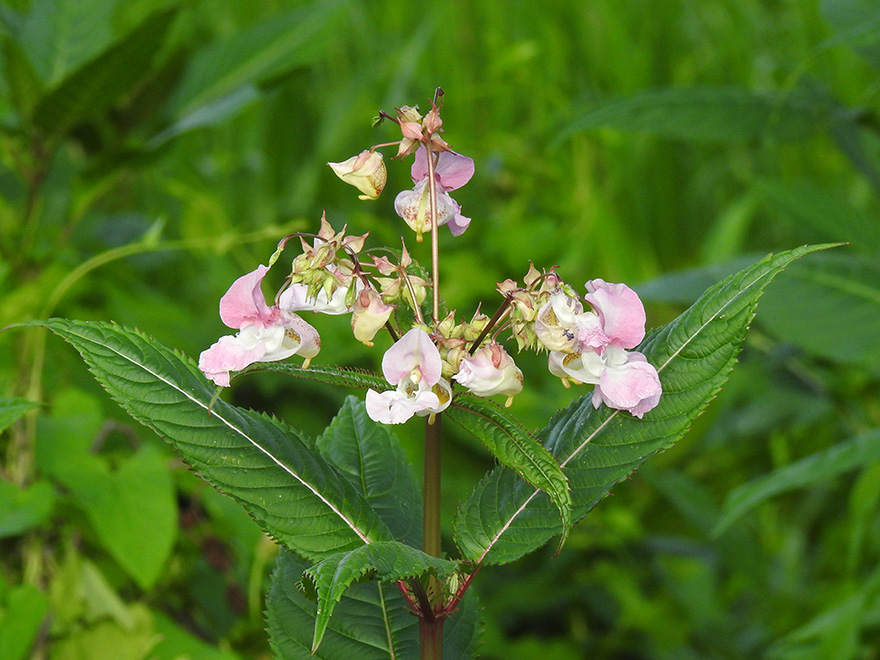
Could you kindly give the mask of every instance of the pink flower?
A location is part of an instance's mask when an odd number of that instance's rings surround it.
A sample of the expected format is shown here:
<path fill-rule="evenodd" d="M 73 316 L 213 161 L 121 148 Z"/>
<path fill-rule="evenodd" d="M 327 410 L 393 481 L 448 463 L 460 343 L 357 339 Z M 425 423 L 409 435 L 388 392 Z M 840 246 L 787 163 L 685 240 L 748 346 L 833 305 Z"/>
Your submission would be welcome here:
<path fill-rule="evenodd" d="M 215 384 L 225 387 L 230 385 L 230 371 L 238 371 L 251 364 L 258 362 L 276 361 L 298 354 L 306 358 L 306 363 L 320 351 L 320 338 L 317 331 L 295 314 L 285 312 L 275 306 L 267 307 L 260 285 L 269 268 L 261 264 L 256 270 L 237 279 L 220 301 L 220 318 L 227 326 L 240 331 L 235 335 L 224 336 L 199 356 L 199 367 Z"/>
<path fill-rule="evenodd" d="M 498 394 L 502 394 L 508 397 L 506 405 L 510 405 L 513 397 L 522 391 L 523 385 L 523 374 L 503 347 L 493 341 L 479 349 L 471 356 L 466 356 L 461 359 L 459 372 L 452 377 L 474 394 L 481 397 L 488 397 Z"/>
<path fill-rule="evenodd" d="M 603 403 L 612 408 L 628 411 L 640 419 L 643 414 L 656 406 L 663 391 L 657 371 L 647 360 L 643 354 L 633 351 L 627 351 L 615 345 L 609 345 L 602 354 L 589 349 L 579 353 L 568 353 L 554 352 L 550 354 L 550 371 L 556 375 L 570 378 L 577 382 L 596 385 L 591 403 L 597 408 Z"/>
<path fill-rule="evenodd" d="M 385 352 L 382 363 L 383 374 L 388 382 L 397 389 L 380 393 L 370 389 L 366 395 L 366 409 L 370 418 L 379 423 L 392 424 L 404 423 L 414 415 L 423 416 L 440 412 L 448 406 L 451 400 L 451 387 L 441 376 L 442 363 L 439 351 L 425 331 L 416 328 L 409 331 Z"/>
<path fill-rule="evenodd" d="M 454 236 L 461 235 L 470 224 L 470 219 L 461 215 L 461 208 L 447 192 L 460 188 L 467 183 L 474 174 L 474 165 L 472 159 L 452 151 L 441 151 L 438 155 L 434 171 L 437 194 L 437 226 L 448 225 Z M 413 189 L 400 192 L 395 199 L 395 211 L 419 235 L 430 230 L 431 223 L 428 178 L 427 155 L 426 149 L 422 146 L 416 151 L 414 162 L 411 169 L 411 176 L 415 185 Z"/>
<path fill-rule="evenodd" d="M 612 408 L 629 411 L 638 418 L 658 404 L 662 389 L 657 371 L 641 353 L 624 350 L 636 347 L 644 339 L 646 318 L 643 305 L 635 292 L 624 284 L 610 284 L 599 278 L 586 283 L 588 293 L 585 298 L 595 311 L 583 312 L 578 301 L 561 292 L 553 294 L 550 300 L 539 311 L 535 324 L 535 331 L 542 344 L 550 350 L 549 369 L 567 385 L 569 380 L 576 382 L 594 384 L 593 403 L 596 408 L 603 403 Z"/>

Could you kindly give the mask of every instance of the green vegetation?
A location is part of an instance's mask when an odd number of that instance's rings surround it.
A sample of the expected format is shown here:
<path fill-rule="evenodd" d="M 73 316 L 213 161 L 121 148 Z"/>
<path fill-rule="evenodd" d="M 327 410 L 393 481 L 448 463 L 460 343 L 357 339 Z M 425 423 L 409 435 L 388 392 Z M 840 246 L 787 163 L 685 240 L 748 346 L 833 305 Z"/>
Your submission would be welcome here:
<path fill-rule="evenodd" d="M 500 301 L 494 283 L 524 276 L 530 260 L 576 284 L 596 277 L 633 284 L 648 305 L 649 327 L 667 324 L 712 284 L 767 255 L 809 243 L 850 242 L 794 263 L 767 288 L 732 379 L 682 441 L 614 488 L 572 532 L 558 557 L 552 543 L 516 563 L 484 567 L 475 588 L 483 621 L 481 657 L 500 660 L 867 659 L 880 657 L 880 145 L 880 8 L 872 0 L 519 2 L 450 0 L 443 3 L 174 0 L 0 0 L 0 326 L 55 316 L 125 324 L 193 357 L 224 333 L 217 302 L 233 280 L 266 260 L 280 238 L 293 231 L 314 231 L 323 209 L 334 225 L 369 233 L 372 245 L 396 244 L 402 224 L 391 209 L 395 190 L 407 187 L 409 164 L 389 161 L 389 188 L 376 202 L 361 202 L 325 165 L 393 137 L 387 125 L 371 129 L 370 116 L 403 104 L 427 104 L 436 85 L 445 89 L 444 124 L 450 144 L 476 161 L 476 176 L 456 196 L 473 225 L 460 239 L 443 236 L 445 302 L 467 317 L 481 300 L 489 314 Z M 196 477 L 161 439 L 123 414 L 89 374 L 76 352 L 40 327 L 6 330 L 0 339 L 0 659 L 269 658 L 264 599 L 277 550 L 243 509 Z M 304 381 L 280 372 L 241 377 L 224 397 L 236 405 L 273 413 L 319 438 L 349 391 Z M 450 422 L 444 453 L 443 511 L 455 512 L 493 461 L 480 442 Z M 512 408 L 530 432 L 575 398 L 537 359 L 522 355 L 527 386 Z M 379 354 L 351 341 L 347 324 L 311 316 L 324 341 L 318 362 L 376 369 Z M 419 424 L 394 429 L 411 460 L 421 462 Z M 269 621 L 281 627 L 298 615 L 275 607 Z M 303 569 L 288 557 L 275 570 L 298 575 Z M 449 548 L 454 522 L 450 514 L 442 521 Z"/>

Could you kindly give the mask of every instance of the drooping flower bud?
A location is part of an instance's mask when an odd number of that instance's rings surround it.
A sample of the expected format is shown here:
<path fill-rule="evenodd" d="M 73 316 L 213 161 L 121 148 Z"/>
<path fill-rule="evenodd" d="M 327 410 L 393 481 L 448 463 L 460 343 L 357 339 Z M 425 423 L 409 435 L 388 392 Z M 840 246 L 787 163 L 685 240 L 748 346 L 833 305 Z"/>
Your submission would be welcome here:
<path fill-rule="evenodd" d="M 339 178 L 360 190 L 363 194 L 358 197 L 362 200 L 375 200 L 382 191 L 387 180 L 387 172 L 381 152 L 365 150 L 358 155 L 350 158 L 340 163 L 328 163 Z"/>
<path fill-rule="evenodd" d="M 394 306 L 385 304 L 378 293 L 373 288 L 363 288 L 355 299 L 351 322 L 353 333 L 356 339 L 368 346 L 373 346 L 372 341 L 378 331 L 385 325 L 394 309 Z"/>
<path fill-rule="evenodd" d="M 523 385 L 523 375 L 510 356 L 499 344 L 493 341 L 481 348 L 472 356 L 462 358 L 460 364 L 460 371 L 452 378 L 464 386 L 472 393 L 481 397 L 488 397 L 498 394 L 502 394 L 508 397 L 505 405 L 509 406 L 514 396 L 522 391 Z"/>

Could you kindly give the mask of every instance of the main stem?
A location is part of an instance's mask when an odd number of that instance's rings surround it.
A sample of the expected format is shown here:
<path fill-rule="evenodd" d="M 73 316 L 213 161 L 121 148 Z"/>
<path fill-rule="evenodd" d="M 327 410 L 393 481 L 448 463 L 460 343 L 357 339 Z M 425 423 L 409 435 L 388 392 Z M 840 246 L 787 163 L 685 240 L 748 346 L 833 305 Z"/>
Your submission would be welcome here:
<path fill-rule="evenodd" d="M 424 480 L 423 537 L 423 551 L 431 556 L 440 557 L 442 553 L 441 542 L 441 415 L 437 414 L 426 420 L 424 455 L 425 467 Z M 442 631 L 444 616 L 434 616 L 442 607 L 442 586 L 436 578 L 431 577 L 428 587 L 428 602 L 422 607 L 430 607 L 431 611 L 422 613 L 419 618 L 420 624 L 421 660 L 442 660 Z"/>
<path fill-rule="evenodd" d="M 441 486 L 441 414 L 430 415 L 426 423 L 424 458 L 425 462 L 423 524 L 423 552 L 436 557 L 442 556 L 441 539 L 441 508 L 440 504 Z M 442 630 L 444 617 L 436 617 L 435 613 L 442 608 L 442 586 L 436 578 L 430 578 L 428 593 L 432 612 L 423 612 L 420 618 L 420 660 L 442 660 Z M 437 213 L 437 194 L 434 170 L 434 156 L 430 139 L 425 145 L 427 166 L 431 223 L 432 273 L 432 312 L 434 323 L 439 324 L 439 247 Z"/>

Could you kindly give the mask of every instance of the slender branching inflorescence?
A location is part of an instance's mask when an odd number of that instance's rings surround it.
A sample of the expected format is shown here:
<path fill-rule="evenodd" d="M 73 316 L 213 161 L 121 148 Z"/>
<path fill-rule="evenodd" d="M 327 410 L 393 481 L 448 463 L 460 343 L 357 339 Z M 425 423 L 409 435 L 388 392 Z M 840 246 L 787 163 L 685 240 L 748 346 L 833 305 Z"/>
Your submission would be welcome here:
<path fill-rule="evenodd" d="M 431 279 L 425 278 L 404 244 L 395 260 L 384 255 L 359 260 L 368 235 L 347 236 L 345 227 L 338 233 L 323 216 L 317 235 L 299 235 L 303 251 L 292 260 L 291 271 L 271 308 L 263 303 L 259 286 L 269 267 L 263 266 L 236 281 L 221 301 L 221 319 L 239 333 L 224 337 L 201 355 L 200 366 L 218 385 L 228 386 L 230 373 L 252 364 L 300 355 L 310 361 L 321 349 L 318 334 L 298 313 L 350 314 L 354 337 L 370 347 L 381 328 L 389 328 L 396 344 L 383 356 L 382 370 L 393 390 L 368 394 L 368 413 L 377 421 L 392 424 L 441 412 L 453 401 L 457 386 L 478 397 L 504 396 L 507 406 L 523 388 L 524 376 L 497 338 L 502 321 L 520 350 L 547 351 L 549 370 L 565 384 L 594 384 L 593 402 L 642 415 L 657 404 L 662 388 L 655 368 L 633 349 L 644 337 L 645 313 L 638 296 L 628 286 L 595 279 L 587 283 L 583 298 L 554 271 L 539 272 L 532 263 L 521 285 L 511 279 L 497 284 L 504 300 L 493 318 L 478 312 L 468 321 L 457 322 L 453 311 L 440 318 L 439 304 L 434 305 L 431 319 L 422 309 L 430 289 L 437 300 L 437 256 L 432 254 Z M 387 183 L 387 171 L 380 148 L 397 146 L 396 158 L 414 157 L 411 169 L 412 188 L 398 193 L 393 207 L 421 243 L 424 234 L 446 225 L 456 237 L 464 233 L 471 222 L 448 193 L 465 185 L 475 172 L 473 160 L 452 150 L 444 138 L 437 94 L 424 117 L 415 106 L 401 106 L 393 115 L 382 111 L 379 117 L 398 124 L 402 139 L 373 147 L 330 167 L 344 181 L 358 188 L 362 200 L 377 199 Z M 271 266 L 291 237 L 281 241 Z"/>
<path fill-rule="evenodd" d="M 519 349 L 547 352 L 549 370 L 567 386 L 586 383 L 595 386 L 591 402 L 640 416 L 657 405 L 662 391 L 657 371 L 635 348 L 645 336 L 645 311 L 636 293 L 627 286 L 594 279 L 586 283 L 583 298 L 552 269 L 542 272 L 531 263 L 522 284 L 510 279 L 496 285 L 503 301 L 491 318 L 478 308 L 469 320 L 459 320 L 455 312 L 441 309 L 439 291 L 439 228 L 448 226 L 453 236 L 461 236 L 472 223 L 449 193 L 465 185 L 475 173 L 473 159 L 453 151 L 443 137 L 439 89 L 425 115 L 412 105 L 379 116 L 398 124 L 401 139 L 375 146 L 330 167 L 341 179 L 359 189 L 361 200 L 376 200 L 388 181 L 381 147 L 397 147 L 396 159 L 413 157 L 410 173 L 413 187 L 397 194 L 393 208 L 421 244 L 425 233 L 431 234 L 431 270 L 425 270 L 412 257 L 403 238 L 400 251 L 385 248 L 364 252 L 367 235 L 346 235 L 347 226 L 337 231 L 323 215 L 318 234 L 296 234 L 283 238 L 268 263 L 236 280 L 220 301 L 220 318 L 238 333 L 224 337 L 200 355 L 199 367 L 219 386 L 229 386 L 231 374 L 253 364 L 303 356 L 305 368 L 321 349 L 319 333 L 299 315 L 307 312 L 350 316 L 354 338 L 369 346 L 384 327 L 394 342 L 380 360 L 387 390 L 367 389 L 365 412 L 377 423 L 400 424 L 415 416 L 426 417 L 423 552 L 440 557 L 440 416 L 459 396 L 504 397 L 506 407 L 524 387 L 524 376 L 498 338 L 507 331 Z M 439 639 L 443 619 L 455 609 L 476 571 L 462 573 L 456 587 L 412 579 L 397 584 L 420 621 L 423 658 L 440 658 Z M 290 271 L 270 307 L 264 300 L 261 284 L 270 267 L 278 261 L 292 238 L 299 238 L 301 252 L 290 261 Z M 472 404 L 462 403 L 458 407 L 480 414 Z M 541 460 L 524 448 L 526 460 Z"/>

